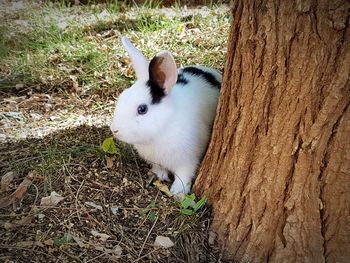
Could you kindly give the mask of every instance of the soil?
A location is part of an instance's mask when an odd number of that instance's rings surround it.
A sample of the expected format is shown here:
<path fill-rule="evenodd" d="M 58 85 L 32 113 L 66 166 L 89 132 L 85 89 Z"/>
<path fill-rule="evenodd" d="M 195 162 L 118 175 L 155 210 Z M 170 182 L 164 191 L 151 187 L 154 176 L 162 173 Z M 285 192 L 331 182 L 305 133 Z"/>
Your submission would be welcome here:
<path fill-rule="evenodd" d="M 105 89 L 84 95 L 74 88 L 64 91 L 38 86 L 29 86 L 19 83 L 13 90 L 0 90 L 0 174 L 1 178 L 0 201 L 0 262 L 224 262 L 216 242 L 216 236 L 210 229 L 212 222 L 210 209 L 205 207 L 191 215 L 186 215 L 180 211 L 181 204 L 165 194 L 152 184 L 152 179 L 149 174 L 149 165 L 139 158 L 136 152 L 130 146 L 117 143 L 118 154 L 106 154 L 99 148 L 104 139 L 111 136 L 108 126 L 112 115 L 115 99 L 119 95 L 114 91 Z M 11 13 L 25 9 L 25 2 L 4 1 Z M 162 236 L 169 238 L 174 245 L 169 248 L 155 245 L 155 239 Z"/>
<path fill-rule="evenodd" d="M 0 234 L 1 238 L 0 255 L 1 262 L 181 262 L 222 262 L 215 241 L 215 235 L 209 231 L 211 222 L 209 209 L 205 208 L 191 216 L 181 214 L 178 203 L 158 190 L 155 186 L 149 184 L 148 165 L 140 159 L 130 146 L 117 144 L 120 154 L 116 156 L 108 156 L 100 150 L 99 145 L 110 133 L 107 127 L 98 128 L 84 125 L 78 127 L 57 132 L 41 138 L 23 140 L 16 142 L 1 144 L 0 149 L 0 162 L 1 176 L 11 171 L 16 175 L 6 190 L 2 189 L 0 204 Z M 168 236 L 175 245 L 168 249 L 158 247 L 153 244 L 157 236 Z M 42 199 L 54 191 L 64 199 L 57 204 L 43 204 Z M 26 190 L 22 188 L 24 180 L 31 182 Z M 112 158 L 113 166 L 105 161 Z M 17 199 L 11 199 L 15 194 Z"/>

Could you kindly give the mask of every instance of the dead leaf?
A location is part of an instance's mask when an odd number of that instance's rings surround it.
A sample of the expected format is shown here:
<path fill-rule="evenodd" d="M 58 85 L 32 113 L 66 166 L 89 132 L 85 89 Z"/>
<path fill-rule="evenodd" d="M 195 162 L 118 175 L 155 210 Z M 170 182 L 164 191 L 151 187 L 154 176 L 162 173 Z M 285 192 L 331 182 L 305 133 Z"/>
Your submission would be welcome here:
<path fill-rule="evenodd" d="M 106 165 L 108 169 L 109 167 L 109 169 L 113 167 L 113 158 L 110 158 L 106 156 L 105 158 L 106 160 Z"/>
<path fill-rule="evenodd" d="M 33 221 L 34 217 L 32 216 L 26 216 L 28 217 L 24 217 L 19 220 L 15 220 L 11 222 L 8 222 L 4 223 L 4 227 L 6 230 L 10 230 L 18 227 L 23 226 L 29 225 Z"/>
<path fill-rule="evenodd" d="M 37 215 L 38 219 L 40 220 L 44 218 L 45 216 L 45 214 L 40 213 L 38 214 Z"/>
<path fill-rule="evenodd" d="M 155 241 L 154 244 L 156 246 L 162 247 L 165 248 L 169 248 L 174 246 L 174 244 L 170 239 L 170 238 L 162 236 L 157 236 Z"/>
<path fill-rule="evenodd" d="M 3 208 L 8 206 L 12 204 L 20 202 L 23 198 L 24 194 L 25 194 L 35 178 L 35 174 L 34 172 L 30 172 L 24 179 L 14 192 L 11 195 L 3 197 L 4 198 L 0 199 L 0 208 Z"/>
<path fill-rule="evenodd" d="M 93 202 L 85 202 L 84 204 L 88 206 L 94 207 L 95 208 L 101 211 L 103 211 L 103 209 L 101 205 L 98 205 Z"/>
<path fill-rule="evenodd" d="M 128 68 L 125 75 L 126 77 L 131 78 L 133 77 L 133 72 L 134 72 L 132 67 L 128 67 Z"/>
<path fill-rule="evenodd" d="M 43 242 L 43 243 L 48 246 L 52 246 L 51 247 L 54 245 L 54 241 L 52 239 L 48 239 Z"/>
<path fill-rule="evenodd" d="M 63 197 L 59 194 L 54 191 L 52 191 L 50 195 L 51 196 L 43 197 L 41 200 L 41 201 L 40 205 L 45 206 L 55 206 L 65 198 Z"/>
<path fill-rule="evenodd" d="M 24 86 L 24 84 L 22 83 L 17 83 L 15 86 L 16 89 L 18 90 L 23 88 Z"/>
<path fill-rule="evenodd" d="M 71 176 L 65 176 L 64 180 L 65 184 L 70 184 L 71 182 Z"/>
<path fill-rule="evenodd" d="M 92 230 L 91 229 L 91 234 L 96 237 L 99 237 L 101 241 L 105 242 L 110 236 L 106 234 L 97 232 L 98 231 Z"/>
<path fill-rule="evenodd" d="M 0 192 L 5 192 L 10 190 L 10 187 L 9 186 L 13 180 L 15 176 L 15 173 L 13 172 L 10 172 L 6 173 L 6 174 L 2 176 L 1 181 L 1 190 Z"/>
<path fill-rule="evenodd" d="M 78 244 L 80 248 L 89 248 L 90 246 L 90 245 L 84 242 L 81 238 L 74 236 L 72 236 L 73 240 Z"/>
<path fill-rule="evenodd" d="M 105 253 L 111 259 L 120 258 L 122 254 L 122 248 L 118 245 L 113 248 L 114 249 L 109 249 L 102 246 L 94 246 L 94 249 Z"/>
<path fill-rule="evenodd" d="M 121 257 L 122 253 L 122 248 L 121 247 L 117 245 L 117 246 L 114 247 L 112 251 L 113 251 L 113 255 L 117 256 L 118 258 Z"/>
<path fill-rule="evenodd" d="M 116 215 L 119 209 L 119 207 L 110 207 L 111 211 L 113 214 L 114 215 Z"/>
<path fill-rule="evenodd" d="M 171 197 L 173 195 L 170 191 L 167 185 L 163 184 L 161 181 L 157 180 L 153 182 L 153 186 L 154 184 L 160 191 L 164 193 L 169 197 Z"/>

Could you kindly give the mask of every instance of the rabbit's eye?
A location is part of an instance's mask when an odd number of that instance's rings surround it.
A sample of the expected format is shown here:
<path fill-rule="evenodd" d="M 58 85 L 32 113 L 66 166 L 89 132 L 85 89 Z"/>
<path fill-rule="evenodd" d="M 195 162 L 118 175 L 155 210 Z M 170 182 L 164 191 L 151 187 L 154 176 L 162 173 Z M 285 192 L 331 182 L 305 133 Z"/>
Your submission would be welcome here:
<path fill-rule="evenodd" d="M 146 114 L 148 110 L 148 106 L 146 104 L 143 104 L 139 105 L 137 110 L 138 112 L 138 114 L 142 115 Z"/>

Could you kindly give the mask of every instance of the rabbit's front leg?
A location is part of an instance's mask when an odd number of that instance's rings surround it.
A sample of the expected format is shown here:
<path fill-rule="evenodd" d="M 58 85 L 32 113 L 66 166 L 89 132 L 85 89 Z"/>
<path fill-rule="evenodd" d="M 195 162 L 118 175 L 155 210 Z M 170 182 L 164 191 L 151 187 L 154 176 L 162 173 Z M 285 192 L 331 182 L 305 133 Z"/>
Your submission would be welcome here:
<path fill-rule="evenodd" d="M 168 171 L 164 168 L 157 164 L 153 164 L 152 167 L 151 172 L 155 174 L 158 178 L 159 180 L 164 181 L 170 181 L 170 180 L 168 176 Z"/>
<path fill-rule="evenodd" d="M 186 194 L 190 193 L 192 181 L 193 177 L 194 177 L 196 168 L 190 165 L 188 166 L 183 166 L 178 169 L 174 172 L 174 181 L 172 185 L 170 190 L 172 194 L 177 194 L 182 193 Z"/>

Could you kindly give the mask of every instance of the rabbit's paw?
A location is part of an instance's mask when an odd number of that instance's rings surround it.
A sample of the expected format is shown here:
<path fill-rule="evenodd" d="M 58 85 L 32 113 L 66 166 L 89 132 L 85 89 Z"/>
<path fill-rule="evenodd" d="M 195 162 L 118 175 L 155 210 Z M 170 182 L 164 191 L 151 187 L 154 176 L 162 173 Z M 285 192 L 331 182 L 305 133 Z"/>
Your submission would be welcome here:
<path fill-rule="evenodd" d="M 175 195 L 178 194 L 182 193 L 183 194 L 188 194 L 190 192 L 191 186 L 191 181 L 184 181 L 176 177 L 170 189 L 170 192 Z"/>
<path fill-rule="evenodd" d="M 170 181 L 169 177 L 168 176 L 168 171 L 160 166 L 158 165 L 153 165 L 151 171 L 153 173 L 157 176 L 159 180 L 164 181 Z"/>

